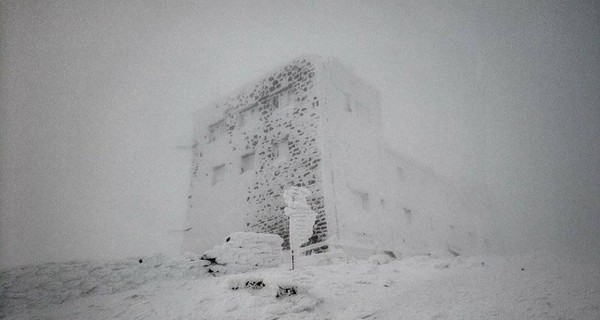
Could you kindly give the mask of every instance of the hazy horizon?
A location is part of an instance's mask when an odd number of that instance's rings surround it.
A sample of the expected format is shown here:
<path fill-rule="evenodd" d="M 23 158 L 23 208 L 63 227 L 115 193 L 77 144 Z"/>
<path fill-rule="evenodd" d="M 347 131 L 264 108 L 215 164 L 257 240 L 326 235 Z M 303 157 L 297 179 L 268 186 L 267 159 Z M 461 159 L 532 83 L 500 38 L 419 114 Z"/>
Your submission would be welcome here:
<path fill-rule="evenodd" d="M 156 253 L 177 253 L 186 210 L 191 161 L 190 151 L 177 147 L 192 145 L 192 114 L 265 73 L 305 53 L 336 57 L 381 93 L 385 138 L 393 148 L 431 169 L 469 193 L 488 198 L 496 218 L 495 227 L 504 235 L 508 252 L 546 249 L 588 258 L 600 259 L 600 5 L 593 1 L 560 2 L 480 1 L 433 2 L 405 1 L 258 2 L 162 1 L 126 2 L 2 1 L 0 112 L 0 268 L 24 264 L 81 259 L 107 259 Z"/>

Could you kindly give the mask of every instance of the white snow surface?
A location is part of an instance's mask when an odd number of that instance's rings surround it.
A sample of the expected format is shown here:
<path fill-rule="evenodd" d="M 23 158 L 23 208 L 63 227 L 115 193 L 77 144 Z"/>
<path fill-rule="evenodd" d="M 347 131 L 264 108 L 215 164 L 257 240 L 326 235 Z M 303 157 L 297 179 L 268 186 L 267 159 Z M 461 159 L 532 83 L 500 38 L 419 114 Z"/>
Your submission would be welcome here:
<path fill-rule="evenodd" d="M 6 319 L 294 319 L 600 319 L 600 267 L 594 264 L 576 263 L 555 257 L 538 255 L 500 257 L 490 256 L 439 258 L 423 256 L 387 261 L 381 257 L 368 260 L 354 260 L 330 264 L 333 260 L 325 255 L 305 257 L 304 266 L 292 271 L 285 266 L 232 275 L 214 277 L 206 274 L 202 277 L 173 280 L 161 278 L 131 290 L 84 297 L 10 315 Z M 277 297 L 277 292 L 284 288 L 296 288 L 296 294 Z M 262 286 L 244 286 L 249 281 Z"/>
<path fill-rule="evenodd" d="M 273 234 L 266 234 L 247 232 L 237 232 L 230 235 L 224 244 L 216 246 L 202 255 L 201 259 L 214 259 L 217 265 L 209 265 L 206 267 L 214 271 L 218 270 L 223 273 L 239 273 L 246 272 L 262 268 L 274 267 L 279 266 L 282 262 L 282 246 L 283 240 L 280 236 Z"/>
<path fill-rule="evenodd" d="M 179 257 L 171 258 L 162 255 L 134 258 L 115 261 L 93 261 L 54 263 L 49 263 L 16 268 L 0 273 L 0 318 L 10 314 L 43 307 L 53 304 L 62 304 L 68 301 L 88 296 L 104 295 L 133 289 L 149 282 L 165 280 L 193 279 L 205 276 L 206 271 L 203 267 L 206 263 L 197 255 L 189 253 Z"/>

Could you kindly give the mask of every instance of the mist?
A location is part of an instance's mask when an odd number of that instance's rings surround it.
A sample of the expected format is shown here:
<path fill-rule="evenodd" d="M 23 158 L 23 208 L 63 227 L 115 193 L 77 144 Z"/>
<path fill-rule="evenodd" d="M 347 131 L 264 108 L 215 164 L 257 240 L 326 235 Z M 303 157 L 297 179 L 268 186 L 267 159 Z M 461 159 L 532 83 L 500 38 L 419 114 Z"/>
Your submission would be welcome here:
<path fill-rule="evenodd" d="M 115 258 L 156 253 L 179 254 L 190 176 L 193 117 L 212 102 L 274 68 L 306 53 L 336 57 L 381 93 L 385 136 L 390 145 L 478 198 L 485 199 L 494 215 L 493 225 L 502 237 L 498 238 L 507 253 L 546 249 L 580 258 L 600 258 L 600 24 L 600 5 L 593 1 L 471 1 L 441 2 L 401 1 L 255 2 L 139 1 L 2 1 L 0 116 L 0 268 L 41 262 Z"/>

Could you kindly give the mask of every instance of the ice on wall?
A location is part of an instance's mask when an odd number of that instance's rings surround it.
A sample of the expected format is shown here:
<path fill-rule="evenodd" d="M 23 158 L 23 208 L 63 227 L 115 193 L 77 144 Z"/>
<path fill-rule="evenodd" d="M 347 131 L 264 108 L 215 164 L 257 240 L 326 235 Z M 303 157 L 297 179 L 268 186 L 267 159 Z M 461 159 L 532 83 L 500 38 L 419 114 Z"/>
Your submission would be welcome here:
<path fill-rule="evenodd" d="M 308 200 L 311 207 L 317 214 L 317 221 L 314 230 L 318 238 L 324 240 L 327 235 L 321 177 L 321 152 L 319 147 L 320 113 L 321 99 L 315 89 L 315 79 L 320 57 L 306 57 L 297 59 L 243 88 L 223 101 L 217 103 L 197 119 L 193 157 L 191 189 L 186 223 L 193 229 L 185 235 L 184 250 L 205 250 L 220 242 L 223 236 L 229 233 L 243 230 L 264 233 L 276 233 L 284 239 L 284 247 L 289 247 L 287 219 L 283 214 L 284 202 L 281 196 L 284 187 L 299 186 L 309 188 L 313 195 Z M 250 163 L 243 162 L 251 155 L 252 170 L 241 169 Z"/>
<path fill-rule="evenodd" d="M 393 252 L 397 255 L 427 254 L 436 251 L 464 254 L 484 251 L 487 235 L 485 207 L 473 208 L 466 197 L 461 197 L 456 190 L 428 170 L 424 170 L 396 154 L 388 151 L 383 138 L 379 92 L 334 58 L 311 57 L 298 58 L 268 74 L 200 113 L 196 122 L 187 223 L 191 230 L 185 234 L 184 249 L 190 251 L 204 251 L 221 242 L 227 234 L 243 230 L 277 234 L 284 239 L 284 249 L 289 247 L 288 220 L 284 214 L 283 190 L 292 186 L 308 188 L 312 195 L 307 198 L 309 207 L 317 213 L 313 242 L 320 242 L 334 235 L 346 248 L 355 247 L 353 254 L 369 255 L 378 250 Z"/>

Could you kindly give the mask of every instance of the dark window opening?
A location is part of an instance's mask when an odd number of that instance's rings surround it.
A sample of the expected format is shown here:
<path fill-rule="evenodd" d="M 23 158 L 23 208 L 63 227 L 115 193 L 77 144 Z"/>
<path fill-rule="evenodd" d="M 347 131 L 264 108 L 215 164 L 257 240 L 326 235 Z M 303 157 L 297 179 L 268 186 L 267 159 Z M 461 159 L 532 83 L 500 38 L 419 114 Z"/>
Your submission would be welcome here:
<path fill-rule="evenodd" d="M 273 100 L 273 104 L 274 108 L 284 108 L 289 106 L 293 104 L 294 100 L 293 96 L 293 92 L 292 88 L 289 88 L 282 91 L 275 96 Z"/>
<path fill-rule="evenodd" d="M 259 117 L 258 106 L 257 104 L 253 104 L 253 105 L 239 112 L 239 127 L 243 126 L 248 123 L 256 121 Z"/>
<path fill-rule="evenodd" d="M 209 142 L 213 142 L 214 141 L 219 137 L 225 134 L 226 130 L 225 124 L 225 120 L 223 119 L 209 126 L 209 132 L 208 139 L 209 137 Z"/>
<path fill-rule="evenodd" d="M 397 176 L 399 180 L 400 181 L 404 182 L 405 180 L 405 175 L 404 170 L 400 167 L 399 166 L 396 168 L 397 174 Z"/>
<path fill-rule="evenodd" d="M 241 173 L 248 172 L 246 171 L 251 171 L 254 167 L 255 157 L 255 153 L 253 152 L 242 156 L 241 167 Z"/>
<path fill-rule="evenodd" d="M 410 225 L 412 224 L 412 210 L 407 208 L 403 208 L 405 215 L 407 224 Z"/>
<path fill-rule="evenodd" d="M 272 150 L 273 159 L 275 160 L 279 159 L 280 160 L 284 160 L 288 158 L 289 156 L 289 151 L 288 142 L 287 138 L 281 140 L 274 143 L 272 147 L 273 151 Z"/>
<path fill-rule="evenodd" d="M 225 175 L 225 165 L 223 164 L 213 168 L 212 184 L 214 185 L 223 180 Z"/>

